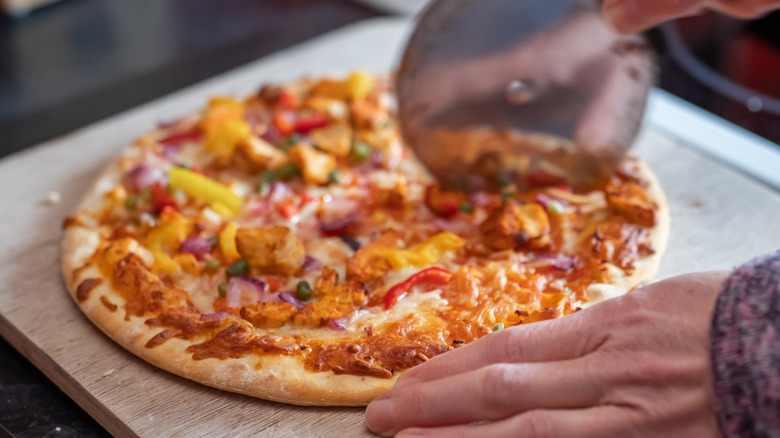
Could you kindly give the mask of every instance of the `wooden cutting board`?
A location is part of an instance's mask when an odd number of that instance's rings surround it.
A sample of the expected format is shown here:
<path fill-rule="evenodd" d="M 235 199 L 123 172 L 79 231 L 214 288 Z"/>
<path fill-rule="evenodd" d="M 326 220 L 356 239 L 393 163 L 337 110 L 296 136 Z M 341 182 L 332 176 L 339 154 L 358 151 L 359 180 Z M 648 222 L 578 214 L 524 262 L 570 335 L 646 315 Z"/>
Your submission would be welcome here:
<path fill-rule="evenodd" d="M 308 408 L 289 406 L 224 392 L 184 380 L 149 365 L 120 348 L 89 323 L 68 296 L 60 276 L 61 223 L 71 213 L 96 175 L 135 137 L 153 127 L 158 120 L 166 120 L 190 112 L 205 103 L 209 95 L 220 93 L 249 94 L 262 82 L 291 80 L 305 74 L 341 73 L 357 67 L 380 72 L 389 70 L 408 28 L 408 21 L 384 18 L 348 27 L 68 135 L 0 161 L 0 243 L 0 333 L 107 429 L 119 436 L 307 436 L 336 437 L 369 435 L 363 424 L 362 408 Z M 661 278 L 696 270 L 729 268 L 757 254 L 780 247 L 780 194 L 660 132 L 657 127 L 647 126 L 636 151 L 655 170 L 667 192 L 671 206 L 672 228 L 669 247 L 660 269 Z M 45 201 L 51 190 L 59 193 L 63 201 L 53 206 Z"/>

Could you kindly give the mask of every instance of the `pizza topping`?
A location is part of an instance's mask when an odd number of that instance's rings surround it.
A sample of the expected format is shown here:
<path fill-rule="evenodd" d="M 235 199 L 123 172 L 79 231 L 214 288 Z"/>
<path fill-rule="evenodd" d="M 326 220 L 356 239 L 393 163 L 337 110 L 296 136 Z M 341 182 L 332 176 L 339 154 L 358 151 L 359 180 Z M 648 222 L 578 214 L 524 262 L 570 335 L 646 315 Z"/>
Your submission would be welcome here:
<path fill-rule="evenodd" d="M 384 296 L 383 303 L 385 310 L 392 308 L 403 295 L 404 295 L 414 286 L 423 284 L 438 285 L 442 286 L 447 284 L 452 278 L 451 272 L 445 269 L 437 267 L 433 267 L 421 271 L 389 289 Z"/>
<path fill-rule="evenodd" d="M 302 309 L 305 305 L 290 292 L 280 292 L 279 295 L 279 299 L 283 302 L 291 304 L 297 309 Z"/>
<path fill-rule="evenodd" d="M 337 167 L 337 161 L 333 156 L 327 153 L 320 152 L 309 146 L 301 143 L 291 148 L 288 155 L 292 163 L 300 169 L 303 175 L 304 180 L 307 184 L 318 185 L 324 185 L 328 183 L 330 173 Z"/>
<path fill-rule="evenodd" d="M 218 241 L 221 251 L 224 257 L 233 259 L 241 257 L 236 246 L 237 225 L 232 222 L 228 222 L 219 234 Z"/>
<path fill-rule="evenodd" d="M 351 153 L 351 157 L 354 162 L 359 164 L 364 162 L 371 156 L 372 152 L 372 148 L 367 144 L 360 142 L 356 142 L 353 148 Z"/>
<path fill-rule="evenodd" d="M 354 280 L 364 282 L 368 282 L 380 278 L 392 268 L 386 256 L 388 252 L 397 248 L 398 235 L 394 232 L 385 232 L 377 240 L 361 247 L 347 263 L 346 274 L 348 280 Z"/>
<path fill-rule="evenodd" d="M 165 184 L 166 182 L 165 175 L 163 171 L 157 168 L 150 167 L 146 165 L 138 165 L 129 171 L 123 178 L 123 183 L 125 187 L 133 193 L 138 193 L 143 189 L 158 184 Z"/>
<path fill-rule="evenodd" d="M 253 303 L 264 300 L 266 293 L 267 287 L 265 283 L 257 279 L 247 275 L 231 275 L 226 290 L 226 305 L 231 308 L 238 308 L 243 300 Z"/>
<path fill-rule="evenodd" d="M 232 265 L 226 269 L 225 273 L 227 277 L 233 277 L 246 275 L 249 271 L 249 267 L 246 261 L 242 260 L 238 260 Z"/>
<path fill-rule="evenodd" d="M 180 190 L 195 198 L 210 204 L 214 210 L 218 213 L 224 212 L 231 216 L 236 216 L 239 212 L 243 203 L 243 199 L 225 186 L 207 177 L 187 169 L 176 167 L 171 170 L 169 175 L 171 188 Z"/>
<path fill-rule="evenodd" d="M 655 209 L 657 208 L 641 186 L 634 182 L 624 182 L 614 177 L 608 184 L 605 190 L 608 204 L 615 212 L 624 216 L 631 221 L 643 227 L 652 227 L 655 223 Z"/>
<path fill-rule="evenodd" d="M 278 226 L 267 228 L 242 228 L 237 230 L 236 241 L 238 251 L 254 272 L 262 274 L 280 275 L 287 277 L 292 276 L 301 267 L 305 254 L 303 245 L 296 235 L 287 227 Z"/>
<path fill-rule="evenodd" d="M 345 157 L 349 155 L 353 134 L 351 127 L 345 123 L 335 123 L 323 128 L 314 130 L 310 133 L 311 139 L 315 146 L 325 152 L 337 157 Z"/>
<path fill-rule="evenodd" d="M 212 248 L 212 244 L 201 238 L 197 236 L 191 236 L 181 243 L 180 248 L 182 252 L 187 253 L 194 255 L 197 259 L 201 260 L 204 256 L 210 252 Z"/>
<path fill-rule="evenodd" d="M 435 214 L 444 217 L 450 217 L 455 215 L 458 213 L 460 205 L 466 202 L 466 197 L 462 192 L 442 191 L 438 185 L 431 185 L 427 187 L 425 194 L 425 205 Z"/>
<path fill-rule="evenodd" d="M 447 253 L 461 248 L 465 245 L 465 241 L 456 235 L 448 232 L 442 232 L 413 247 L 408 250 L 389 250 L 385 252 L 385 256 L 393 269 L 398 270 L 410 266 L 420 267 L 435 263 Z"/>
<path fill-rule="evenodd" d="M 287 158 L 286 154 L 266 141 L 256 137 L 249 137 L 239 143 L 232 157 L 232 161 L 236 168 L 251 173 L 257 173 L 278 168 L 287 162 Z"/>
<path fill-rule="evenodd" d="M 159 183 L 156 183 L 149 187 L 149 191 L 142 190 L 141 193 L 142 199 L 150 196 L 153 207 L 155 213 L 160 214 L 167 209 L 173 210 L 177 210 L 178 206 L 176 200 L 170 195 L 165 187 Z"/>
<path fill-rule="evenodd" d="M 311 299 L 313 291 L 310 285 L 307 281 L 302 280 L 298 282 L 296 289 L 296 294 L 297 298 L 301 301 L 307 301 Z"/>
<path fill-rule="evenodd" d="M 241 308 L 240 313 L 242 318 L 250 322 L 254 326 L 260 328 L 278 328 L 283 326 L 292 320 L 293 316 L 297 311 L 296 307 L 292 304 L 285 302 L 276 303 L 270 302 L 258 302 L 258 303 L 246 306 Z"/>
<path fill-rule="evenodd" d="M 325 267 L 321 276 L 317 283 L 312 295 L 320 299 L 309 304 L 299 311 L 294 318 L 295 324 L 316 327 L 327 325 L 328 321 L 341 318 L 351 314 L 366 302 L 366 291 L 362 283 L 349 280 L 336 286 L 338 274 L 332 269 Z"/>
<path fill-rule="evenodd" d="M 185 240 L 191 228 L 191 224 L 176 211 L 165 211 L 161 214 L 159 224 L 148 233 L 147 240 L 147 246 L 153 253 L 156 267 L 163 272 L 174 272 L 178 270 L 179 266 L 165 250 L 172 251 L 178 250 L 181 242 Z"/>
<path fill-rule="evenodd" d="M 480 227 L 480 233 L 482 237 L 482 242 L 488 247 L 497 251 L 513 249 L 523 246 L 531 240 L 540 238 L 549 231 L 550 227 L 549 219 L 543 208 L 537 204 L 527 204 L 521 205 L 515 202 L 507 202 L 492 211 Z"/>

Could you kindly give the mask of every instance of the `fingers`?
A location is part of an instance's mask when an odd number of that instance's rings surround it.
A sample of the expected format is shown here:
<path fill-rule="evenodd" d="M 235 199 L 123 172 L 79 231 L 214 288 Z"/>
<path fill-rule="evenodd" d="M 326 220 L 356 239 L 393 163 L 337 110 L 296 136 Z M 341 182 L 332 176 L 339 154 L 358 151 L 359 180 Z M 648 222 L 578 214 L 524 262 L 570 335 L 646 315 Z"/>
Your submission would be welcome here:
<path fill-rule="evenodd" d="M 517 326 L 494 333 L 466 346 L 436 357 L 425 363 L 404 372 L 396 384 L 397 388 L 409 383 L 433 380 L 477 369 L 493 363 L 550 362 L 561 361 L 583 356 L 593 351 L 604 341 L 607 331 L 597 329 L 601 319 L 592 317 L 595 307 L 561 319 L 539 322 L 524 326 Z"/>
<path fill-rule="evenodd" d="M 436 426 L 462 424 L 480 420 L 495 420 L 532 409 L 559 408 L 582 408 L 596 405 L 604 397 L 603 386 L 598 384 L 593 360 L 580 360 L 546 363 L 518 364 L 495 364 L 446 378 L 405 386 L 381 395 L 368 406 L 366 420 L 370 428 L 381 433 L 391 434 L 408 427 L 417 425 Z"/>
<path fill-rule="evenodd" d="M 624 34 L 640 32 L 669 19 L 697 14 L 701 12 L 705 2 L 701 0 L 605 0 L 602 7 L 603 14 L 608 23 L 617 31 Z"/>
<path fill-rule="evenodd" d="M 566 438 L 570 437 L 589 438 L 604 438 L 619 437 L 623 438 L 633 436 L 630 431 L 635 414 L 628 408 L 613 406 L 602 406 L 583 410 L 536 410 L 511 417 L 507 419 L 486 424 L 453 426 L 437 428 L 416 428 L 403 430 L 395 437 L 400 438 L 422 437 L 439 438 L 495 438 L 520 436 L 531 438 Z"/>
<path fill-rule="evenodd" d="M 707 7 L 737 18 L 746 19 L 750 19 L 757 18 L 765 14 L 771 10 L 780 6 L 777 0 L 719 0 L 708 3 Z"/>

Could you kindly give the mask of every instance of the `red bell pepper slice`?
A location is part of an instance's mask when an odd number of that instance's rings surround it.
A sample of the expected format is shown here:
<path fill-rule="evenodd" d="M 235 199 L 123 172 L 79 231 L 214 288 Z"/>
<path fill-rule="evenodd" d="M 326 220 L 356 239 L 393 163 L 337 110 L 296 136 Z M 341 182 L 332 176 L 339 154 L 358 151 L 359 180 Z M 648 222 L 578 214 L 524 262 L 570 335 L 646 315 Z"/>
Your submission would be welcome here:
<path fill-rule="evenodd" d="M 288 110 L 292 110 L 297 109 L 300 105 L 300 99 L 298 95 L 294 92 L 287 90 L 283 90 L 279 96 L 276 105 L 279 109 Z"/>
<path fill-rule="evenodd" d="M 293 130 L 295 133 L 305 134 L 315 129 L 322 128 L 330 124 L 330 117 L 320 114 L 316 114 L 304 119 L 300 119 L 295 122 Z"/>
<path fill-rule="evenodd" d="M 284 111 L 275 111 L 273 118 L 273 125 L 278 131 L 282 137 L 287 137 L 292 134 L 295 126 L 291 113 Z"/>
<path fill-rule="evenodd" d="M 177 205 L 175 200 L 160 183 L 156 183 L 150 187 L 152 198 L 152 202 L 153 208 L 156 213 L 161 214 L 165 208 L 170 208 L 177 210 Z"/>
<path fill-rule="evenodd" d="M 553 186 L 557 186 L 566 185 L 567 183 L 566 179 L 562 177 L 539 171 L 534 171 L 536 172 L 531 172 L 527 175 L 527 179 L 529 187 L 534 188 L 539 188 Z"/>
<path fill-rule="evenodd" d="M 289 220 L 294 216 L 299 213 L 300 209 L 296 206 L 292 204 L 285 204 L 278 207 L 279 212 L 284 218 Z"/>
<path fill-rule="evenodd" d="M 388 310 L 393 307 L 401 296 L 407 292 L 412 287 L 419 284 L 444 285 L 448 284 L 452 277 L 451 272 L 445 269 L 437 267 L 432 267 L 419 272 L 413 275 L 406 280 L 394 286 L 387 291 L 383 298 L 384 309 Z"/>
<path fill-rule="evenodd" d="M 199 130 L 193 129 L 193 130 L 176 133 L 168 136 L 158 141 L 160 144 L 168 146 L 174 146 L 186 141 L 200 141 L 203 137 L 203 133 Z"/>

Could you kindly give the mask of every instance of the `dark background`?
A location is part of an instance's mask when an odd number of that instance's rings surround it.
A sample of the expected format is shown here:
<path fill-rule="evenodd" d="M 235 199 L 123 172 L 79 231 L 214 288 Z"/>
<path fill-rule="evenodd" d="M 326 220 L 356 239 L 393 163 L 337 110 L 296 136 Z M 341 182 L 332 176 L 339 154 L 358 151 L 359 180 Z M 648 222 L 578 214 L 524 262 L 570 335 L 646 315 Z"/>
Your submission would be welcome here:
<path fill-rule="evenodd" d="M 0 157 L 53 138 L 341 26 L 380 15 L 377 11 L 348 0 L 66 0 L 36 11 L 25 17 L 0 18 Z M 660 87 L 769 139 L 780 144 L 780 115 L 755 106 L 756 99 L 780 98 L 780 12 L 748 24 L 710 14 L 677 22 L 678 33 L 697 59 L 713 72 L 750 88 L 755 95 L 750 109 L 745 100 L 731 99 L 720 90 L 708 87 L 670 56 L 662 57 Z M 17 436 L 84 437 L 109 436 L 102 428 L 8 344 L 0 338 L 0 425 Z"/>

